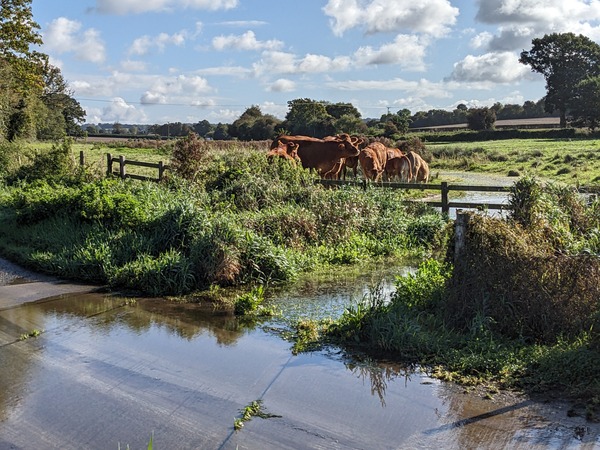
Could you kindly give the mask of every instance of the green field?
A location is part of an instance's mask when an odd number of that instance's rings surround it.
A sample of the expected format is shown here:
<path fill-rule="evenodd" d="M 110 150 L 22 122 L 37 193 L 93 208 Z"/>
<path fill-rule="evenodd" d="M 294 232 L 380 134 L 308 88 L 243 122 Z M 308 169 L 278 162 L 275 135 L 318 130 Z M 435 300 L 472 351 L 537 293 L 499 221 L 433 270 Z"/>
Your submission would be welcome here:
<path fill-rule="evenodd" d="M 533 175 L 548 180 L 553 180 L 572 185 L 586 186 L 600 183 L 600 139 L 574 138 L 576 139 L 515 139 L 472 142 L 443 142 L 427 143 L 426 147 L 429 152 L 432 171 L 439 170 L 457 170 L 490 173 L 513 176 Z"/>

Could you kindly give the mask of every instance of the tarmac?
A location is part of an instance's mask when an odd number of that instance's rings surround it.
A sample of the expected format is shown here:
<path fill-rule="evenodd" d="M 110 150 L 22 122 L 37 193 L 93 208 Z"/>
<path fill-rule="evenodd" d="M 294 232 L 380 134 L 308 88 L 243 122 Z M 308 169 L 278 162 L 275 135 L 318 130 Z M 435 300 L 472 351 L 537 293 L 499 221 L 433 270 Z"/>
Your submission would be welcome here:
<path fill-rule="evenodd" d="M 98 286 L 75 283 L 70 282 L 42 274 L 36 273 L 21 267 L 5 259 L 0 258 L 0 310 L 12 308 L 20 305 L 24 303 L 31 302 L 66 294 L 77 293 L 92 292 L 98 289 Z"/>

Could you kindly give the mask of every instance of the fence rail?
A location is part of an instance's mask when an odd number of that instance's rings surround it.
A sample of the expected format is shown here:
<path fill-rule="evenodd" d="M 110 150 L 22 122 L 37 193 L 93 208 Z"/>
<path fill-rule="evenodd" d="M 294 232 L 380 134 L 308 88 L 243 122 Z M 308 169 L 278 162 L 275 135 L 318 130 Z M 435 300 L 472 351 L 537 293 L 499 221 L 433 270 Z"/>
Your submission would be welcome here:
<path fill-rule="evenodd" d="M 147 181 L 147 180 L 156 181 L 160 181 L 163 179 L 164 173 L 169 167 L 161 162 L 156 163 L 128 160 L 122 155 L 114 158 L 109 152 L 107 155 L 107 176 L 116 175 L 123 179 L 128 178 Z M 158 170 L 158 178 L 156 178 L 140 175 L 127 173 L 126 168 L 127 165 L 132 166 L 155 168 Z M 113 170 L 113 163 L 118 163 L 119 167 L 118 171 Z"/>
<path fill-rule="evenodd" d="M 473 202 L 449 201 L 449 191 L 478 192 L 510 192 L 511 186 L 465 185 L 452 185 L 445 182 L 438 184 L 401 183 L 387 182 L 383 182 L 373 183 L 366 180 L 358 181 L 330 180 L 321 179 L 317 181 L 324 186 L 342 186 L 349 185 L 358 186 L 365 189 L 369 186 L 397 189 L 414 190 L 431 190 L 440 192 L 441 197 L 441 201 L 425 200 L 422 202 L 434 207 L 440 207 L 443 213 L 448 214 L 451 208 L 457 208 L 476 209 L 483 208 L 491 210 L 500 210 L 507 209 L 507 203 Z M 590 201 L 594 200 L 596 195 L 600 194 L 600 187 L 581 187 L 577 189 L 580 194 L 591 194 Z"/>

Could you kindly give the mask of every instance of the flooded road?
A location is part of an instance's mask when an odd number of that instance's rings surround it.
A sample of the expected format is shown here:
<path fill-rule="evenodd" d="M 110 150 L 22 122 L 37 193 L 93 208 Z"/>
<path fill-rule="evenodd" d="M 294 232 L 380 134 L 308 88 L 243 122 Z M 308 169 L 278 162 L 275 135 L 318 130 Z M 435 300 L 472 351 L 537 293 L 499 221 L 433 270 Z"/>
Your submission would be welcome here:
<path fill-rule="evenodd" d="M 527 449 L 600 448 L 600 433 L 596 425 L 587 423 L 580 417 L 566 417 L 567 406 L 538 404 L 527 399 L 499 395 L 494 399 L 485 399 L 456 386 L 434 380 L 423 373 L 394 364 L 349 356 L 336 349 L 292 355 L 290 344 L 268 330 L 271 324 L 245 325 L 229 315 L 217 315 L 193 305 L 180 304 L 159 299 L 125 299 L 97 293 L 79 293 L 0 308 L 0 449 L 145 449 L 152 435 L 154 449 L 341 449 L 518 448 Z M 335 315 L 344 301 L 351 302 L 372 288 L 364 279 L 357 283 L 330 281 L 300 283 L 293 291 L 281 292 L 272 301 L 310 315 L 324 299 L 336 298 L 326 306 Z M 267 412 L 278 417 L 252 419 L 238 432 L 232 427 L 246 405 L 259 399 Z M 381 289 L 390 289 L 394 274 L 390 271 L 387 278 Z M 303 298 L 308 300 L 305 311 L 298 306 Z"/>

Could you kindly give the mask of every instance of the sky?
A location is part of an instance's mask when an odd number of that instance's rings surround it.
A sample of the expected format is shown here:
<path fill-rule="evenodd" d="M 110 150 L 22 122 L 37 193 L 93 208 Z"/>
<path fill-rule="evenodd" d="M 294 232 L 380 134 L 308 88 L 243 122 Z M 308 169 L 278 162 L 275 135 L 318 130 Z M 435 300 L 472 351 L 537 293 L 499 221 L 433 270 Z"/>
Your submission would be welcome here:
<path fill-rule="evenodd" d="M 551 33 L 574 32 L 600 43 L 600 0 L 32 0 L 33 19 L 38 23 L 44 43 L 41 49 L 59 67 L 73 95 L 86 111 L 86 123 L 158 124 L 170 122 L 196 123 L 205 119 L 212 123 L 232 123 L 250 106 L 258 106 L 262 112 L 284 120 L 290 100 L 303 98 L 334 103 L 352 103 L 365 118 L 379 118 L 382 114 L 408 109 L 413 113 L 435 109 L 451 110 L 461 103 L 471 107 L 539 101 L 546 94 L 544 78 L 517 61 L 521 51 L 532 49 L 532 39 Z"/>

